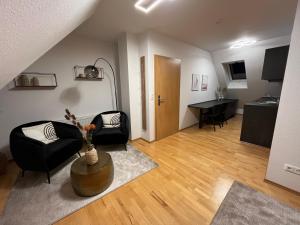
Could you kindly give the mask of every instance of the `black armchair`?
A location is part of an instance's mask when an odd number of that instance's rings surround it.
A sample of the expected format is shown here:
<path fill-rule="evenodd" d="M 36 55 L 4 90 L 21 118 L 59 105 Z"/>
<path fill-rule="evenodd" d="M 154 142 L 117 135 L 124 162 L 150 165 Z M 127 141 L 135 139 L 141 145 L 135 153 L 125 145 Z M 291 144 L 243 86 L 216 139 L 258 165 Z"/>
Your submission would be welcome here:
<path fill-rule="evenodd" d="M 50 184 L 50 177 L 49 172 L 68 159 L 72 156 L 77 153 L 80 155 L 79 152 L 82 147 L 83 141 L 82 135 L 78 128 L 72 125 L 67 124 L 53 121 L 38 121 L 36 122 L 28 123 L 17 127 L 12 130 L 10 136 L 10 148 L 13 158 L 17 164 L 22 170 L 23 177 L 26 170 L 46 172 L 47 174 L 48 181 Z M 37 125 L 48 122 L 52 122 L 56 133 L 59 139 L 49 144 L 45 144 L 39 141 L 25 136 L 22 131 L 22 127 L 28 127 Z"/>
<path fill-rule="evenodd" d="M 119 144 L 123 144 L 126 150 L 127 150 L 126 144 L 127 144 L 129 136 L 129 123 L 127 115 L 125 113 L 121 111 L 107 111 L 109 112 L 104 112 L 98 115 L 93 119 L 91 123 L 95 124 L 96 128 L 93 133 L 93 137 L 92 140 L 94 145 L 104 145 Z M 110 114 L 112 113 L 119 113 L 121 114 L 120 119 L 120 127 L 116 128 L 105 128 L 103 127 L 103 123 L 101 115 L 104 114 Z"/>

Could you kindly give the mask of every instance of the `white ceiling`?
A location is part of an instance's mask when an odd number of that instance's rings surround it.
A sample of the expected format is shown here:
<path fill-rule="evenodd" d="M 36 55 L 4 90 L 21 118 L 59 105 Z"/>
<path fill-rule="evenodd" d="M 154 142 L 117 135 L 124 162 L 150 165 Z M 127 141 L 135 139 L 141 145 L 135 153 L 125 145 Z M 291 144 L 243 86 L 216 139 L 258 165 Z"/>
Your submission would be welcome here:
<path fill-rule="evenodd" d="M 24 1 L 16 0 L 0 0 L 0 68 L 0 89 L 56 44 L 76 28 L 84 21 L 92 15 L 100 0 L 63 0 L 28 0 Z"/>
<path fill-rule="evenodd" d="M 231 43 L 242 38 L 254 38 L 258 40 L 262 40 L 291 34 L 297 4 L 297 0 L 192 0 L 165 0 L 156 8 L 148 14 L 136 10 L 134 7 L 135 0 L 104 0 L 99 6 L 94 15 L 87 21 L 78 28 L 75 32 L 81 35 L 85 35 L 99 38 L 102 40 L 113 40 L 122 32 L 141 33 L 148 30 L 153 30 L 210 51 L 221 49 L 229 47 Z"/>

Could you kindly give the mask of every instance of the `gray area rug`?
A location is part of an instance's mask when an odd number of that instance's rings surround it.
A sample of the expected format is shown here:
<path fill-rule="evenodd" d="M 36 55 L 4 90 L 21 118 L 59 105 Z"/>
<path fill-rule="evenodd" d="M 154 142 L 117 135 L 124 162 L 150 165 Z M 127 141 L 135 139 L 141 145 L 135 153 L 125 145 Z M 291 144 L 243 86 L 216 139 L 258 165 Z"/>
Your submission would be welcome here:
<path fill-rule="evenodd" d="M 300 212 L 295 209 L 289 207 L 266 195 L 262 193 L 256 191 L 249 187 L 235 181 L 227 194 L 213 220 L 211 225 L 300 225 Z"/>
<path fill-rule="evenodd" d="M 93 197 L 80 197 L 75 194 L 70 183 L 70 168 L 73 160 L 78 157 L 75 157 L 51 175 L 51 184 L 47 184 L 46 176 L 45 174 L 29 172 L 25 173 L 25 178 L 20 177 L 18 178 L 9 198 L 3 215 L 0 219 L 0 225 L 44 225 L 51 224 L 92 202 L 100 198 L 106 194 L 125 184 L 143 174 L 158 166 L 156 163 L 143 153 L 128 144 L 128 151 L 115 151 L 120 149 L 113 148 L 114 151 L 108 151 L 112 158 L 114 166 L 114 179 L 112 184 L 105 192 Z M 103 149 L 106 150 L 113 150 L 111 149 Z M 124 148 L 123 146 L 118 148 Z"/>

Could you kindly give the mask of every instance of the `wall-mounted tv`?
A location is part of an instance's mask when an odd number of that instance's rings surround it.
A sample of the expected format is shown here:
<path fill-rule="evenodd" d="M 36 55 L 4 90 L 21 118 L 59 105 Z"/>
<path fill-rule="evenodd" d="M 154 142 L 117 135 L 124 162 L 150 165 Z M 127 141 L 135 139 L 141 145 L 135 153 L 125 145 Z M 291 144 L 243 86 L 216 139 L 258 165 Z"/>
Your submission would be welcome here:
<path fill-rule="evenodd" d="M 285 46 L 283 46 L 274 48 L 266 49 L 265 54 L 263 69 L 262 76 L 262 80 L 275 81 L 281 81 L 283 80 L 286 66 L 289 49 L 289 45 Z"/>

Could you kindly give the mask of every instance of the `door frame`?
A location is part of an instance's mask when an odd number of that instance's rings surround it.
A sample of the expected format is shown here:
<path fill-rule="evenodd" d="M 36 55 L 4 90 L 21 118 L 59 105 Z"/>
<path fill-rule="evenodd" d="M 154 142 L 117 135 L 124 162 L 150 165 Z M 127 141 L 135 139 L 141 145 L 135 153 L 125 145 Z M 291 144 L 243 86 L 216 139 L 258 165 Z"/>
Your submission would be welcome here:
<path fill-rule="evenodd" d="M 154 59 L 154 65 L 153 63 L 154 69 L 154 102 L 155 108 L 154 112 L 155 128 L 155 141 L 159 140 L 157 137 L 157 123 L 158 105 L 158 101 L 157 97 L 158 93 L 157 84 L 157 80 L 156 63 L 156 57 L 160 57 L 174 60 L 178 60 L 180 63 L 179 81 L 179 91 L 178 95 L 179 99 L 178 112 L 178 127 L 177 131 L 179 131 L 180 115 L 180 101 L 181 79 L 181 64 L 182 60 L 177 58 L 170 57 L 162 55 L 154 54 L 153 61 Z"/>

